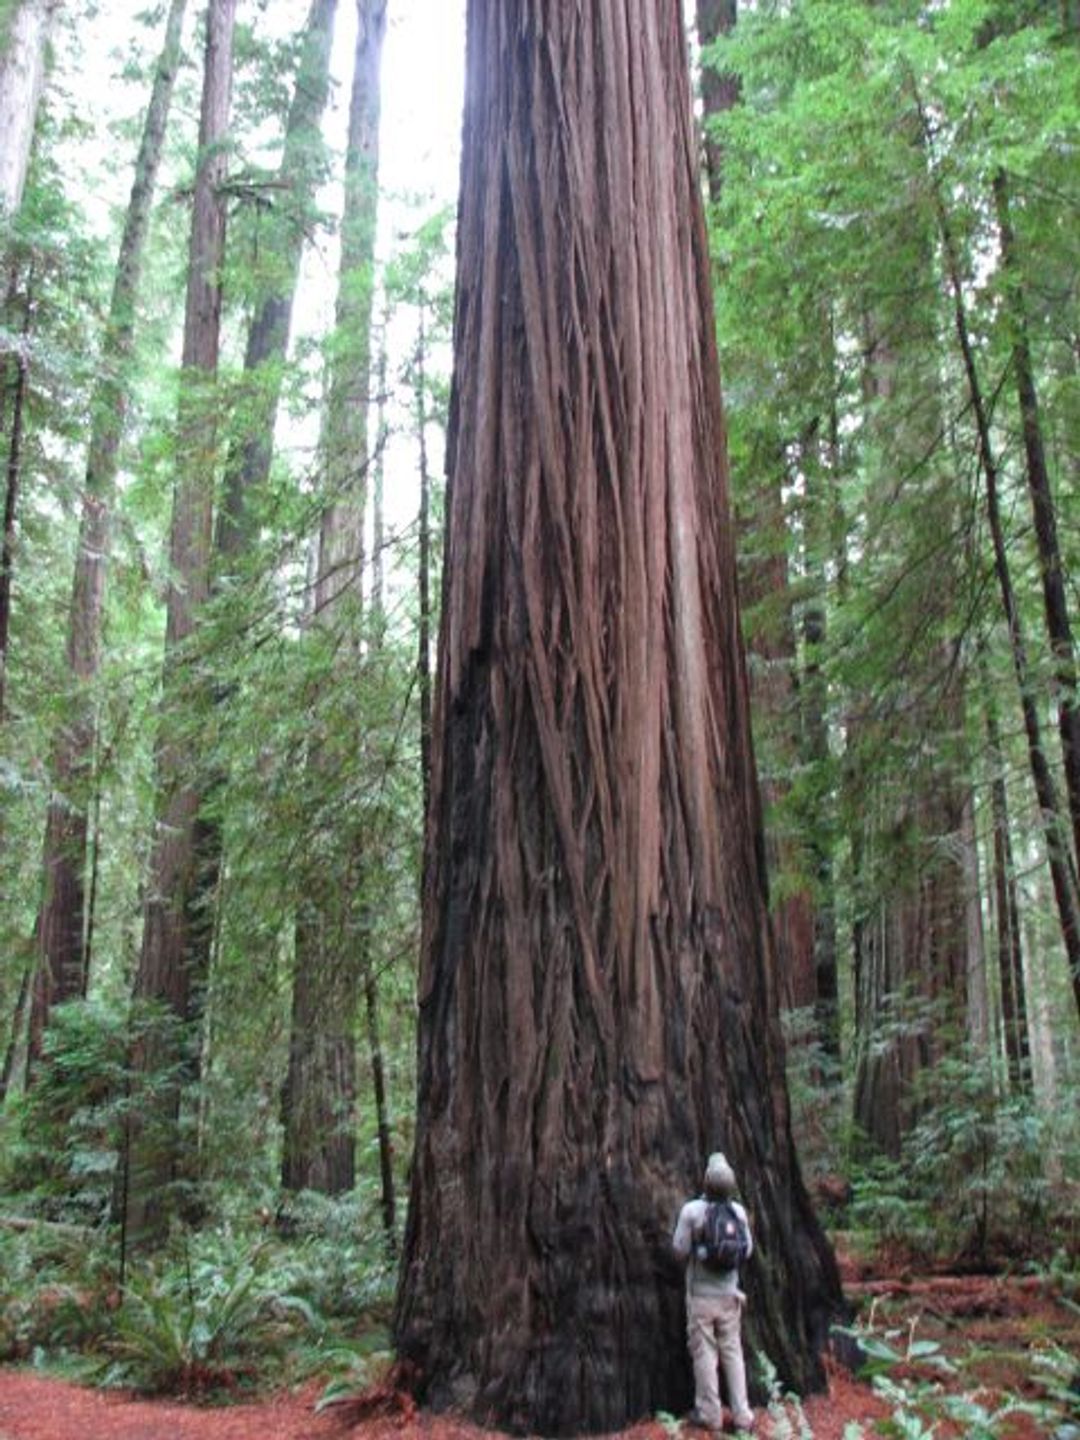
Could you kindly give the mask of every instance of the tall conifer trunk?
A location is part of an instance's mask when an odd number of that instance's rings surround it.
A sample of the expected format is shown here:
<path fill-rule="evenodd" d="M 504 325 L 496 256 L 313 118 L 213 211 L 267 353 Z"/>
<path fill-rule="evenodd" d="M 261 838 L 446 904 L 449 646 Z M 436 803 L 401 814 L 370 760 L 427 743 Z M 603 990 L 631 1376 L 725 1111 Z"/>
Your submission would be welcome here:
<path fill-rule="evenodd" d="M 315 627 L 343 627 L 338 682 L 354 684 L 360 659 L 368 463 L 367 412 L 370 396 L 373 269 L 377 198 L 381 60 L 386 21 L 387 0 L 357 0 L 357 32 L 347 146 L 341 265 L 336 316 L 337 341 L 331 365 L 323 433 L 325 508 L 320 531 L 313 620 Z M 334 1194 L 351 1189 L 355 1180 L 356 1031 L 362 976 L 370 968 L 365 927 L 362 922 L 363 847 L 349 826 L 335 832 L 335 856 L 318 856 L 300 903 L 296 932 L 289 1062 L 282 1098 L 283 1141 L 282 1184 L 289 1189 L 311 1188 Z M 322 736 L 312 747 L 308 766 L 327 776 L 336 765 L 335 746 L 357 747 L 360 738 L 350 730 L 347 736 Z"/>
<path fill-rule="evenodd" d="M 176 473 L 170 540 L 170 582 L 167 600 L 165 678 L 157 753 L 158 818 L 151 860 L 141 950 L 135 984 L 135 997 L 164 1003 L 178 1027 L 191 1029 L 201 1013 L 206 978 L 203 963 L 209 953 L 206 910 L 196 904 L 201 894 L 201 766 L 185 707 L 200 690 L 192 651 L 201 611 L 209 594 L 213 499 L 218 460 L 215 385 L 218 358 L 226 205 L 223 185 L 232 82 L 232 45 L 236 0 L 210 0 L 207 13 L 204 79 L 191 227 L 181 381 L 177 420 Z M 127 1236 L 156 1241 L 165 1232 L 172 1200 L 168 1188 L 180 1171 L 181 1149 L 179 1126 L 182 1080 L 198 1047 L 196 1038 L 188 1034 L 186 1050 L 177 1051 L 172 1041 L 143 1041 L 134 1057 L 136 1070 L 148 1076 L 163 1066 L 171 1081 L 134 1117 L 122 1168 L 121 1203 Z"/>
<path fill-rule="evenodd" d="M 5 410 L 11 416 L 4 467 L 4 498 L 2 534 L 0 538 L 0 727 L 4 722 L 6 711 L 6 682 L 11 620 L 18 512 L 22 480 L 24 424 L 29 380 L 29 342 L 33 315 L 34 268 L 32 262 L 28 268 L 23 294 L 19 297 L 21 306 L 21 344 L 16 355 L 9 358 L 0 372 L 0 384 L 4 388 Z"/>
<path fill-rule="evenodd" d="M 318 185 L 326 178 L 325 147 L 321 127 L 330 87 L 330 60 L 338 0 L 312 0 L 303 31 L 297 74 L 286 124 L 278 178 L 282 193 L 289 199 L 275 207 L 275 224 L 262 228 L 259 253 L 268 278 L 248 330 L 244 362 L 244 376 L 247 388 L 247 415 L 243 431 L 229 451 L 216 534 L 217 567 L 226 574 L 250 551 L 252 497 L 268 479 L 300 264 Z"/>
<path fill-rule="evenodd" d="M 470 0 L 447 524 L 420 972 L 417 1136 L 395 1335 L 430 1403 L 457 1403 L 511 1428 L 557 1434 L 609 1428 L 688 1400 L 681 1275 L 669 1255 L 671 1225 L 709 1150 L 723 1146 L 739 1174 L 760 1244 L 748 1276 L 750 1333 L 795 1387 L 822 1383 L 819 1343 L 841 1296 L 835 1266 L 801 1184 L 791 1136 L 735 580 L 717 358 L 695 131 L 679 7 L 620 0 L 551 7 L 534 0 Z"/>
<path fill-rule="evenodd" d="M 1080 867 L 1080 702 L 1075 651 L 1054 500 L 1040 414 L 1034 362 L 1028 330 L 1026 298 L 1012 217 L 1008 178 L 1000 171 L 993 184 L 1008 309 L 1013 332 L 1012 367 L 1020 416 L 1027 478 L 1043 595 L 1045 631 L 1054 662 L 1054 682 L 1065 786 L 1072 826 L 1074 862 Z"/>
<path fill-rule="evenodd" d="M 49 35 L 55 15 L 60 8 L 60 0 L 8 0 L 0 12 L 0 171 L 0 218 L 14 214 L 20 207 L 34 135 L 38 107 L 44 86 Z"/>
<path fill-rule="evenodd" d="M 936 214 L 953 308 L 953 321 L 976 430 L 977 453 L 985 487 L 986 510 L 997 578 L 1022 713 L 1030 767 L 1062 937 L 1075 1001 L 1080 1012 L 1080 891 L 1066 823 L 1044 742 L 1022 613 L 1015 592 L 1005 538 L 1000 495 L 999 468 L 991 431 L 990 414 L 982 386 L 970 332 L 958 251 L 936 168 L 932 142 L 932 127 L 919 94 L 913 86 L 924 141 L 930 161 Z"/>
<path fill-rule="evenodd" d="M 88 958 L 85 882 L 95 726 L 92 684 L 99 671 L 112 507 L 120 447 L 128 405 L 136 303 L 155 186 L 180 51 L 185 0 L 172 0 L 162 53 L 156 69 L 120 245 L 98 381 L 91 407 L 91 428 L 68 626 L 67 661 L 76 688 L 70 717 L 58 727 L 53 740 L 52 784 L 44 844 L 44 894 L 39 923 L 39 954 L 31 1014 L 30 1058 L 40 1058 L 42 1037 L 52 1006 L 85 994 Z"/>

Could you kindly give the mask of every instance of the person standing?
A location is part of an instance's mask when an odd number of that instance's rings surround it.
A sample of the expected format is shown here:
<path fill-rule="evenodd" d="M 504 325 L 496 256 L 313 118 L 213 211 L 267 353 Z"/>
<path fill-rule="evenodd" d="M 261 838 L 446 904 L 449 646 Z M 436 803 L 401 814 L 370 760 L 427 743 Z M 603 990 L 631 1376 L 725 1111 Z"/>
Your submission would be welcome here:
<path fill-rule="evenodd" d="M 704 1177 L 704 1195 L 687 1201 L 680 1211 L 673 1238 L 673 1249 L 686 1268 L 687 1339 L 695 1380 L 695 1406 L 689 1422 L 719 1432 L 723 1426 L 717 1367 L 722 1368 L 735 1430 L 752 1431 L 755 1419 L 749 1404 L 741 1336 L 741 1316 L 746 1297 L 740 1288 L 738 1266 L 719 1269 L 707 1243 L 711 1207 L 725 1206 L 719 1217 L 730 1219 L 731 1211 L 741 1232 L 743 1259 L 748 1258 L 753 1248 L 746 1210 L 734 1198 L 736 1186 L 734 1173 L 724 1154 L 717 1152 L 709 1156 Z"/>

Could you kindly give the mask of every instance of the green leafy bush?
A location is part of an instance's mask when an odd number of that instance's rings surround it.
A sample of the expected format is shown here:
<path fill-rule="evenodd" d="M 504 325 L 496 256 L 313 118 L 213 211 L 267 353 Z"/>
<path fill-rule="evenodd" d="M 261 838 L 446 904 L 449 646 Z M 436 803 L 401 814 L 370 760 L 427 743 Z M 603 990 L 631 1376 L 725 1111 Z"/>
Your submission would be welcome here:
<path fill-rule="evenodd" d="M 194 1255 L 186 1248 L 182 1261 L 146 1269 L 130 1281 L 106 1342 L 107 1361 L 100 1374 L 105 1384 L 133 1385 L 145 1391 L 187 1394 L 228 1387 L 252 1377 L 299 1335 L 319 1332 L 323 1322 L 311 1306 L 288 1287 L 292 1277 L 276 1265 L 269 1245 L 238 1251 L 226 1238 L 199 1236 L 200 1253 Z"/>

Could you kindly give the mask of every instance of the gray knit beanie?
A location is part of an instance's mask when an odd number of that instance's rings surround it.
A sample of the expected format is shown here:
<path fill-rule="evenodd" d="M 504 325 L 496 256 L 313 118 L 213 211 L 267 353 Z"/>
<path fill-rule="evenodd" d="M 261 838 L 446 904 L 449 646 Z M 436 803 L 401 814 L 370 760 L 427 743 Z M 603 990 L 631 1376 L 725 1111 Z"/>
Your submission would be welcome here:
<path fill-rule="evenodd" d="M 704 1186 L 706 1193 L 714 1198 L 725 1199 L 730 1197 L 735 1193 L 736 1185 L 734 1172 L 723 1153 L 715 1152 L 709 1156 L 705 1173 Z"/>

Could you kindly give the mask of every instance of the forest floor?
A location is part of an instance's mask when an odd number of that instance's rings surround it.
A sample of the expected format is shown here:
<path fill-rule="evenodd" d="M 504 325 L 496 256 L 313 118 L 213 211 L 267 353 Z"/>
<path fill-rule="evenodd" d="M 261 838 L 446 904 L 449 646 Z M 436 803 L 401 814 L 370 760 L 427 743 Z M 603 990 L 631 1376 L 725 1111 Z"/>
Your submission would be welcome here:
<path fill-rule="evenodd" d="M 1062 1357 L 1080 1357 L 1080 1309 L 1063 1299 L 1050 1278 L 1017 1275 L 917 1274 L 900 1265 L 867 1269 L 842 1258 L 845 1290 L 858 1311 L 860 1329 L 888 1345 L 901 1358 L 889 1368 L 889 1380 L 906 1382 L 906 1414 L 879 1431 L 876 1422 L 889 1422 L 898 1404 L 836 1363 L 830 1363 L 828 1392 L 756 1412 L 760 1440 L 782 1440 L 791 1434 L 821 1440 L 842 1440 L 855 1423 L 868 1435 L 934 1436 L 936 1440 L 973 1435 L 1008 1440 L 1045 1436 L 1080 1437 L 1080 1373 L 1059 1375 Z M 499 1440 L 496 1434 L 449 1415 L 419 1412 L 408 1398 L 385 1385 L 316 1414 L 322 1384 L 316 1382 L 254 1401 L 211 1407 L 86 1388 L 32 1370 L 0 1368 L 0 1440 L 413 1440 Z M 670 1420 L 653 1419 L 620 1432 L 624 1440 L 695 1440 L 700 1433 Z M 1059 1379 L 1056 1384 L 1040 1378 L 1039 1353 L 1058 1359 Z M 1017 1411 L 1017 1402 L 1035 1405 L 1056 1398 L 1054 1418 Z M 949 1419 L 944 1410 L 950 1399 L 968 1408 L 967 1420 Z M 1061 1396 L 1072 1388 L 1071 1407 Z"/>

